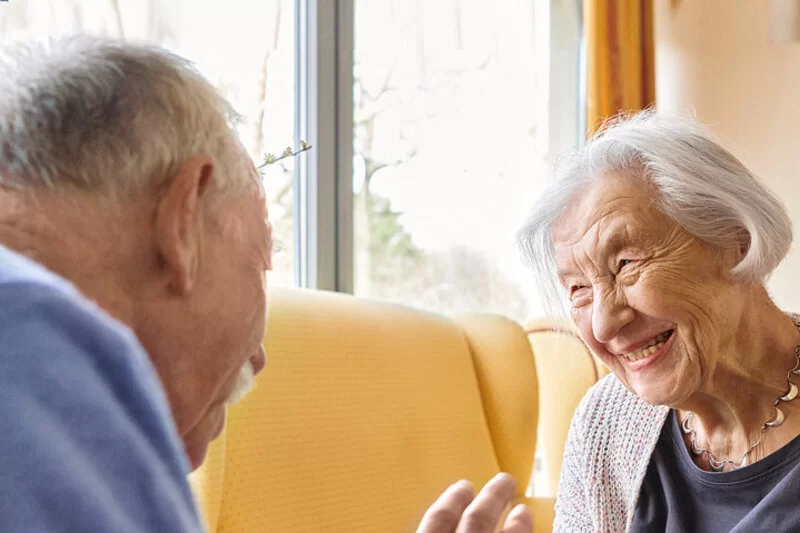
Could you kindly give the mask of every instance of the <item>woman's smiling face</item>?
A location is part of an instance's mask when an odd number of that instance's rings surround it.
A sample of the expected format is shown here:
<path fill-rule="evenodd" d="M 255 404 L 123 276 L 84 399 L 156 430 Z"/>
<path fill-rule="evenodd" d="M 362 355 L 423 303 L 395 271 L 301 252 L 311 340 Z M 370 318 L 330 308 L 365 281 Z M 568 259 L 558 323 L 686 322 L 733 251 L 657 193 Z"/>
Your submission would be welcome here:
<path fill-rule="evenodd" d="M 743 303 L 736 298 L 742 286 L 727 273 L 737 261 L 739 251 L 720 251 L 696 239 L 655 207 L 654 190 L 641 179 L 609 174 L 593 182 L 581 196 L 572 201 L 553 227 L 551 234 L 555 250 L 560 282 L 569 294 L 572 318 L 589 346 L 627 388 L 649 403 L 676 406 L 699 390 L 712 372 L 724 347 L 732 340 Z"/>

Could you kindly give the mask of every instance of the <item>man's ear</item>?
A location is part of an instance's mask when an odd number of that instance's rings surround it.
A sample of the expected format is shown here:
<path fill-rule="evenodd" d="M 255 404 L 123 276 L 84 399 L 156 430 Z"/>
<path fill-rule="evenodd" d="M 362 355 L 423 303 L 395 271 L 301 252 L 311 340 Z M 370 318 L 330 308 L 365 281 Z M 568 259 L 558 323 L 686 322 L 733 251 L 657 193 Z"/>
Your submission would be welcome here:
<path fill-rule="evenodd" d="M 164 192 L 157 207 L 155 226 L 158 249 L 169 276 L 169 286 L 177 295 L 184 295 L 191 292 L 198 267 L 202 237 L 203 205 L 202 200 L 214 176 L 214 168 L 212 159 L 204 155 L 190 157 L 181 164 Z"/>

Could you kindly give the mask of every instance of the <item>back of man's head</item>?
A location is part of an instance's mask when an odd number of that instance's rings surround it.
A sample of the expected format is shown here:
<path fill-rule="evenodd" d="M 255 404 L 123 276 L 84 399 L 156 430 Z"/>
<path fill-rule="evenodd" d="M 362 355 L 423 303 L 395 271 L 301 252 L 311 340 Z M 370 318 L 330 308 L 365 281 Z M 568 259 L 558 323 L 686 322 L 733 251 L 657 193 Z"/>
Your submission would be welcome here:
<path fill-rule="evenodd" d="M 214 183 L 217 188 L 225 188 L 241 174 L 241 154 L 236 145 L 234 127 L 238 117 L 224 98 L 185 60 L 160 48 L 98 38 L 81 36 L 53 40 L 48 43 L 11 45 L 0 56 L 0 186 L 25 188 L 33 187 L 68 188 L 101 192 L 117 198 L 160 187 L 182 161 L 197 153 L 206 153 L 214 158 L 219 171 Z"/>
<path fill-rule="evenodd" d="M 263 192 L 255 167 L 241 145 L 234 129 L 237 116 L 227 102 L 186 60 L 157 47 L 86 37 L 74 37 L 43 44 L 22 44 L 0 51 L 0 245 L 30 257 L 73 283 L 86 296 L 134 331 L 157 371 L 171 406 L 173 418 L 193 467 L 201 463 L 208 443 L 221 431 L 226 406 L 241 395 L 264 364 L 262 342 L 266 313 L 265 272 L 270 268 L 271 240 Z"/>

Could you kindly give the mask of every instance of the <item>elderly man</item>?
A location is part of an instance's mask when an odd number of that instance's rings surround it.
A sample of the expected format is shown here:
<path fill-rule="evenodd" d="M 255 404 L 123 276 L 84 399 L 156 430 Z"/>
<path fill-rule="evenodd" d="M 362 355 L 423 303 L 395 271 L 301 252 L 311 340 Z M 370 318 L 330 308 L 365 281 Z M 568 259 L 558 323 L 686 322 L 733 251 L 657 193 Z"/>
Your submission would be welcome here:
<path fill-rule="evenodd" d="M 270 267 L 271 239 L 263 192 L 257 173 L 234 133 L 235 114 L 227 102 L 185 61 L 161 49 L 87 38 L 72 38 L 41 46 L 17 46 L 0 54 L 0 436 L 0 531 L 62 531 L 195 532 L 203 530 L 185 476 L 202 463 L 208 444 L 224 426 L 226 406 L 246 393 L 253 378 L 266 364 L 261 344 L 266 319 L 265 274 Z M 513 479 L 499 474 L 476 498 L 467 482 L 456 483 L 431 507 L 419 529 L 423 532 L 490 532 L 513 494 Z M 532 518 L 523 507 L 513 510 L 505 526 L 507 533 L 530 531 Z"/>

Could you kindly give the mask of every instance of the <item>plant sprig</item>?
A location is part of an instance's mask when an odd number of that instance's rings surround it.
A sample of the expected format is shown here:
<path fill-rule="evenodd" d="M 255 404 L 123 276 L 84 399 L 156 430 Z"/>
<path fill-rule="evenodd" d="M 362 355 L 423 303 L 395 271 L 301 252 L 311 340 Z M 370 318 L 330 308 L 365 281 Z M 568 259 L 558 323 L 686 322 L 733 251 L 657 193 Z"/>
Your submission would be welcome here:
<path fill-rule="evenodd" d="M 287 147 L 279 156 L 272 153 L 265 154 L 261 164 L 256 168 L 260 169 L 272 164 L 276 163 L 281 160 L 296 156 L 303 152 L 310 150 L 313 146 L 301 140 L 300 143 L 300 147 L 296 149 L 292 149 L 291 147 Z"/>

